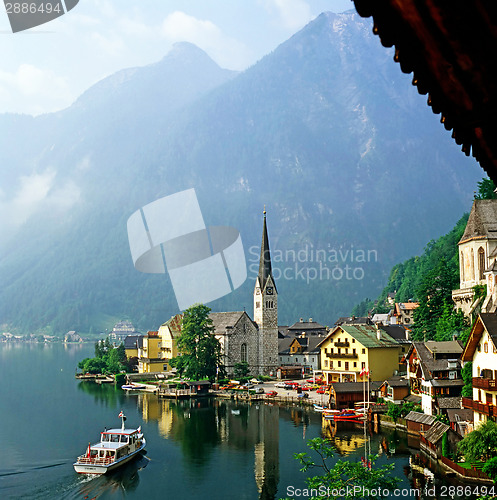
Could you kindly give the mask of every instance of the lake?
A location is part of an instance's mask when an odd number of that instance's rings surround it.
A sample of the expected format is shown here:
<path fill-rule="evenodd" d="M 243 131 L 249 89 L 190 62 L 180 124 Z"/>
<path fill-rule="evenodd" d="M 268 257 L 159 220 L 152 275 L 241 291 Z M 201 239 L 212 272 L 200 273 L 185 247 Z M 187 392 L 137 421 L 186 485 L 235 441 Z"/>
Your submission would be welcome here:
<path fill-rule="evenodd" d="M 373 452 L 380 455 L 379 463 L 394 463 L 394 475 L 402 479 L 401 488 L 443 487 L 449 484 L 421 467 L 410 467 L 411 456 L 406 435 L 392 431 L 365 436 L 362 427 L 345 421 L 334 425 L 322 421 L 321 415 L 308 408 L 264 404 L 244 404 L 212 398 L 177 402 L 159 399 L 154 394 L 127 394 L 112 384 L 100 385 L 77 381 L 74 376 L 78 361 L 93 356 L 93 345 L 2 343 L 0 347 L 0 419 L 3 452 L 0 456 L 0 498 L 7 499 L 159 499 L 280 499 L 305 487 L 305 478 L 292 454 L 307 450 L 306 440 L 325 435 L 333 440 L 341 457 L 357 461 L 363 457 L 366 442 Z M 128 427 L 141 425 L 147 441 L 147 454 L 109 476 L 91 477 L 74 473 L 72 462 L 84 452 L 89 442 L 96 442 L 102 429 L 121 426 L 118 414 L 122 409 L 126 415 Z M 436 498 L 475 498 L 475 495 L 449 497 L 438 493 Z M 420 498 L 435 498 L 432 494 Z"/>

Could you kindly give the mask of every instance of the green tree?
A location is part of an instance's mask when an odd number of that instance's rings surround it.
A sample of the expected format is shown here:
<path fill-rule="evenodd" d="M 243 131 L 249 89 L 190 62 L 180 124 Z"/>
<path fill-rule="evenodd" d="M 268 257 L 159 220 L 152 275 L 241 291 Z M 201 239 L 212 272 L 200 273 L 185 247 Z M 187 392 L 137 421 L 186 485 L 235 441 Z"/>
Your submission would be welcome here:
<path fill-rule="evenodd" d="M 401 407 L 401 417 L 405 417 L 410 411 L 416 411 L 416 405 L 414 402 L 408 401 L 406 402 L 404 402 Z"/>
<path fill-rule="evenodd" d="M 106 363 L 106 371 L 113 373 L 119 373 L 122 369 L 123 371 L 126 358 L 125 352 L 124 351 L 124 347 L 122 345 L 116 348 L 112 348 L 105 354 L 104 360 Z"/>
<path fill-rule="evenodd" d="M 494 458 L 489 459 L 484 465 L 482 469 L 484 473 L 488 475 L 494 482 L 494 483 L 497 482 L 497 457 L 492 457 Z"/>
<path fill-rule="evenodd" d="M 413 338 L 416 340 L 433 340 L 436 335 L 436 327 L 439 320 L 447 308 L 451 306 L 452 298 L 452 291 L 457 285 L 457 278 L 447 264 L 446 260 L 442 258 L 436 267 L 425 275 L 422 283 L 418 290 L 419 307 L 413 313 L 414 320 L 413 331 Z"/>
<path fill-rule="evenodd" d="M 398 419 L 400 416 L 401 418 L 402 411 L 400 405 L 395 404 L 391 402 L 388 402 L 387 407 L 387 415 L 392 418 L 396 423 Z"/>
<path fill-rule="evenodd" d="M 480 182 L 477 183 L 478 187 L 478 192 L 476 193 L 474 198 L 479 200 L 484 199 L 496 199 L 497 195 L 495 192 L 496 187 L 494 183 L 491 179 L 487 178 L 483 178 Z"/>
<path fill-rule="evenodd" d="M 234 375 L 236 379 L 244 378 L 248 376 L 250 371 L 249 367 L 248 362 L 244 361 L 242 362 L 236 363 L 234 366 Z"/>
<path fill-rule="evenodd" d="M 497 425 L 495 422 L 488 420 L 477 428 L 465 436 L 458 444 L 458 449 L 464 456 L 466 460 L 470 462 L 475 461 L 486 461 L 496 456 L 497 456 Z"/>
<path fill-rule="evenodd" d="M 466 362 L 463 367 L 461 371 L 461 375 L 464 382 L 464 385 L 461 393 L 462 397 L 473 398 L 472 370 L 472 362 Z"/>
<path fill-rule="evenodd" d="M 215 377 L 220 360 L 220 345 L 213 333 L 214 329 L 212 322 L 209 316 L 210 310 L 207 306 L 201 304 L 197 304 L 184 311 L 181 334 L 178 338 L 177 345 L 179 356 L 174 361 L 174 366 L 188 378 L 198 380 L 206 377 L 213 381 Z"/>
<path fill-rule="evenodd" d="M 104 340 L 100 340 L 95 343 L 94 355 L 95 353 L 95 358 L 103 358 L 105 354 Z"/>
<path fill-rule="evenodd" d="M 293 455 L 300 461 L 302 466 L 301 471 L 305 472 L 315 468 L 321 469 L 323 474 L 308 478 L 306 482 L 310 489 L 315 489 L 321 496 L 315 496 L 316 499 L 341 500 L 359 500 L 371 498 L 368 492 L 380 493 L 374 498 L 384 498 L 383 493 L 391 492 L 397 485 L 400 480 L 390 474 L 394 466 L 393 464 L 388 464 L 381 467 L 375 467 L 376 456 L 371 456 L 363 462 L 354 462 L 347 460 L 338 460 L 332 467 L 327 461 L 334 456 L 334 450 L 330 443 L 320 438 L 315 438 L 308 441 L 308 446 L 319 458 L 317 464 L 306 452 Z"/>
<path fill-rule="evenodd" d="M 99 358 L 87 358 L 82 366 L 82 370 L 84 373 L 97 374 L 104 373 L 107 366 L 104 360 Z"/>
<path fill-rule="evenodd" d="M 452 302 L 445 304 L 443 311 L 435 326 L 435 341 L 447 341 L 452 340 L 454 335 L 458 338 L 465 336 L 467 336 L 467 332 L 470 328 L 469 322 L 461 310 L 455 310 Z"/>

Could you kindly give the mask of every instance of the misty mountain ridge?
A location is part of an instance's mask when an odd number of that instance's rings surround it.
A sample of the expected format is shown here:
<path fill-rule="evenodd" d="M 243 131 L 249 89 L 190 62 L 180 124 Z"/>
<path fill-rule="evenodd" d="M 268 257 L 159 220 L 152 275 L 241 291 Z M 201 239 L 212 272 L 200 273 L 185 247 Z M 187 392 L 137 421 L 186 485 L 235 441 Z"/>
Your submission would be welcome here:
<path fill-rule="evenodd" d="M 134 211 L 157 198 L 194 187 L 207 225 L 230 225 L 240 230 L 245 250 L 249 276 L 242 288 L 210 304 L 214 311 L 250 309 L 262 227 L 262 207 L 267 206 L 271 251 L 283 257 L 272 265 L 278 279 L 280 324 L 290 324 L 300 317 L 312 317 L 323 324 L 332 324 L 338 316 L 348 314 L 355 303 L 382 290 L 392 265 L 420 251 L 429 240 L 447 231 L 470 206 L 473 190 L 482 173 L 473 161 L 463 156 L 428 107 L 372 32 L 369 22 L 350 12 L 341 14 L 324 13 L 245 72 L 237 73 L 222 69 L 202 51 L 189 43 L 177 44 L 164 59 L 149 66 L 120 71 L 90 88 L 67 110 L 26 120 L 0 114 L 0 127 L 20 131 L 0 140 L 1 161 L 11 167 L 1 200 L 4 210 L 24 206 L 27 216 L 13 228 L 10 242 L 4 242 L 0 264 L 1 293 L 0 324 L 27 333 L 43 328 L 60 333 L 69 330 L 100 331 L 126 316 L 142 329 L 153 329 L 179 311 L 167 275 L 144 275 L 132 268 L 125 223 Z M 319 273 L 321 261 L 307 257 L 302 263 L 292 254 L 347 255 L 344 263 L 327 261 L 328 271 Z M 47 193 L 29 206 L 19 204 L 23 187 L 29 193 L 30 182 Z M 332 278 L 346 265 L 363 270 L 353 278 Z M 349 257 L 362 251 L 377 256 L 365 262 Z M 310 280 L 304 269 L 318 273 L 319 278 Z M 27 144 L 22 131 L 38 138 Z"/>

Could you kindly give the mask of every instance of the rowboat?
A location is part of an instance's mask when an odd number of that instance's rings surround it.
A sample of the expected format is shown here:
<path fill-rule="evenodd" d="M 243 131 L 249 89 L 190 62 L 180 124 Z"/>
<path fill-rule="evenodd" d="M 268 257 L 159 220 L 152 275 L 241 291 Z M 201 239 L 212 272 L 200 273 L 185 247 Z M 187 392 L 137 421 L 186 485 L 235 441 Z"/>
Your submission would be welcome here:
<path fill-rule="evenodd" d="M 333 419 L 336 421 L 358 421 L 363 420 L 365 419 L 365 415 L 357 412 L 354 410 L 343 410 L 343 411 L 337 414 L 333 415 Z"/>

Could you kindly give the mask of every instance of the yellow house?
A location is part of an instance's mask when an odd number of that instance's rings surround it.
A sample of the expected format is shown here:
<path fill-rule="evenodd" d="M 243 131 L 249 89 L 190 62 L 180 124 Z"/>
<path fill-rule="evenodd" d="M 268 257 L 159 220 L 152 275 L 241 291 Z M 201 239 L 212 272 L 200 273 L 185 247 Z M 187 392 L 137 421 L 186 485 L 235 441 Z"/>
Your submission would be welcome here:
<path fill-rule="evenodd" d="M 157 331 L 149 331 L 142 339 L 142 345 L 138 347 L 138 372 L 141 373 L 160 372 L 164 370 L 164 365 L 163 361 L 159 355 L 159 348 L 160 338 Z"/>
<path fill-rule="evenodd" d="M 161 325 L 158 331 L 149 331 L 141 340 L 141 345 L 138 346 L 138 369 L 139 373 L 163 372 L 171 369 L 169 363 L 172 358 L 178 355 L 176 343 L 177 339 L 181 332 L 181 327 L 183 318 L 182 314 L 177 314 Z"/>
<path fill-rule="evenodd" d="M 368 376 L 368 371 L 370 380 L 383 381 L 391 377 L 395 371 L 399 369 L 399 358 L 403 347 L 378 326 L 365 324 L 344 324 L 337 327 L 319 344 L 321 357 L 321 368 L 327 383 L 338 382 L 354 382 L 366 380 Z"/>
<path fill-rule="evenodd" d="M 170 360 L 178 355 L 177 346 L 177 339 L 181 333 L 181 329 L 183 316 L 182 314 L 177 314 L 169 319 L 169 320 L 160 326 L 158 333 L 161 340 L 159 346 L 160 350 L 159 355 L 162 360 L 164 365 L 168 365 L 164 370 L 170 370 L 171 368 L 169 364 Z"/>

